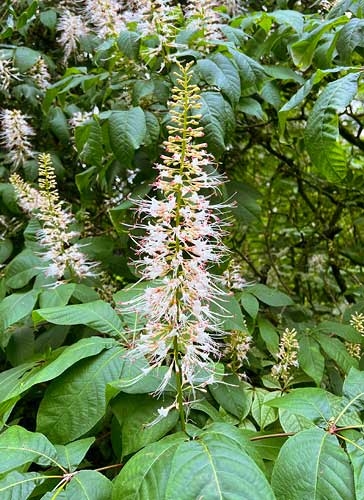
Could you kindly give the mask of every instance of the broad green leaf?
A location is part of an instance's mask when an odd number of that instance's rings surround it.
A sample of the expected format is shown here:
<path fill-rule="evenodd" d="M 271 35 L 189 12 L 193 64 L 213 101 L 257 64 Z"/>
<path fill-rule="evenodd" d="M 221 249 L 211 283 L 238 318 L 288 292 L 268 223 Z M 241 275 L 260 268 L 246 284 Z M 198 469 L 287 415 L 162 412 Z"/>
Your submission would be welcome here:
<path fill-rule="evenodd" d="M 39 17 L 42 24 L 51 30 L 54 30 L 56 26 L 57 22 L 57 14 L 55 10 L 45 10 L 41 12 Z"/>
<path fill-rule="evenodd" d="M 293 500 L 314 499 L 320 500 L 328 499 L 332 500 L 355 499 L 353 473 L 349 459 L 339 443 L 336 437 L 320 429 L 307 429 L 292 437 L 283 445 L 273 470 L 272 481 L 272 486 L 277 498 Z"/>
<path fill-rule="evenodd" d="M 44 466 L 57 465 L 57 454 L 54 447 L 43 434 L 36 432 L 30 432 L 19 426 L 15 425 L 10 427 L 0 435 L 0 474 L 16 468 L 28 463 L 33 462 Z"/>
<path fill-rule="evenodd" d="M 135 32 L 126 30 L 122 30 L 118 38 L 117 43 L 119 48 L 127 58 L 132 59 L 137 59 L 139 53 L 140 41 L 140 35 Z"/>
<path fill-rule="evenodd" d="M 54 379 L 81 360 L 98 354 L 105 349 L 109 349 L 116 346 L 114 339 L 104 339 L 100 337 L 91 337 L 82 339 L 70 346 L 55 351 L 49 359 L 45 359 L 42 364 L 36 366 L 31 370 L 23 375 L 17 382 L 14 379 L 13 387 L 9 388 L 9 392 L 6 395 L 6 399 L 15 397 L 21 394 L 35 385 Z M 9 378 L 11 381 L 10 374 L 9 372 Z M 24 365 L 27 367 L 28 363 Z"/>
<path fill-rule="evenodd" d="M 347 413 L 354 410 L 363 411 L 364 409 L 364 372 L 360 371 L 355 368 L 351 368 L 347 376 L 344 381 L 343 388 L 344 403 Z M 343 425 L 339 419 L 338 421 L 339 425 Z"/>
<path fill-rule="evenodd" d="M 219 316 L 219 326 L 222 330 L 227 331 L 231 331 L 235 330 L 242 331 L 247 331 L 243 314 L 242 314 L 240 305 L 238 301 L 233 294 L 230 294 L 224 290 L 221 289 L 219 296 L 215 303 L 212 303 L 210 306 L 211 311 L 215 313 Z"/>
<path fill-rule="evenodd" d="M 196 67 L 203 79 L 210 85 L 217 87 L 229 100 L 233 108 L 239 100 L 241 91 L 240 90 L 240 79 L 239 74 L 231 59 L 228 58 L 220 53 L 212 55 L 210 59 L 201 59 L 197 61 Z"/>
<path fill-rule="evenodd" d="M 364 19 L 353 18 L 341 29 L 337 40 L 336 47 L 339 54 L 341 60 L 343 64 L 351 64 L 351 59 L 352 59 L 354 50 L 358 47 L 364 47 Z"/>
<path fill-rule="evenodd" d="M 262 302 L 268 305 L 276 307 L 282 307 L 292 305 L 293 303 L 292 299 L 284 293 L 274 289 L 268 287 L 268 286 L 261 284 L 256 284 L 248 287 L 247 290 L 250 293 L 254 295 Z"/>
<path fill-rule="evenodd" d="M 358 332 L 351 326 L 347 324 L 335 322 L 336 321 L 324 321 L 320 323 L 315 331 L 323 332 L 329 335 L 334 335 L 342 338 L 346 341 L 354 343 L 363 343 L 364 341 L 363 336 Z"/>
<path fill-rule="evenodd" d="M 59 307 L 54 307 L 37 310 L 33 312 L 33 318 L 35 325 L 45 321 L 61 325 L 74 325 L 83 324 L 88 326 L 101 333 L 116 337 L 123 338 L 123 326 L 117 314 L 108 303 L 99 300 L 92 302 L 88 302 L 84 304 L 78 304 Z"/>
<path fill-rule="evenodd" d="M 289 47 L 294 64 L 304 71 L 310 66 L 317 46 L 324 34 L 332 28 L 347 23 L 349 19 L 345 16 L 341 16 L 340 18 L 320 22 L 317 28 L 307 33 L 296 42 Z"/>
<path fill-rule="evenodd" d="M 122 365 L 121 357 L 124 349 L 115 347 L 107 350 L 92 358 L 83 360 L 73 366 L 51 383 L 47 389 L 39 407 L 37 418 L 37 427 L 39 431 L 45 433 L 54 443 L 63 444 L 75 440 L 87 432 L 104 416 L 106 407 L 105 393 L 107 384 L 119 377 Z"/>
<path fill-rule="evenodd" d="M 86 164 L 99 166 L 102 164 L 103 152 L 103 143 L 101 126 L 97 120 L 93 120 L 75 128 L 75 141 L 77 149 L 81 158 Z"/>
<path fill-rule="evenodd" d="M 52 307 L 57 307 L 66 305 L 73 294 L 75 289 L 75 284 L 70 283 L 66 284 L 62 284 L 50 290 L 45 290 L 41 292 L 39 299 L 39 305 L 41 309 Z"/>
<path fill-rule="evenodd" d="M 358 366 L 358 360 L 351 357 L 347 351 L 345 346 L 339 339 L 333 338 L 327 335 L 315 333 L 315 339 L 319 342 L 322 349 L 327 355 L 329 358 L 333 359 L 342 370 L 347 374 L 352 367 L 357 368 Z"/>
<path fill-rule="evenodd" d="M 14 470 L 0 479 L 0 496 L 1 500 L 26 500 L 30 496 L 34 489 L 46 479 L 46 475 L 33 472 L 22 473 Z"/>
<path fill-rule="evenodd" d="M 273 408 L 266 405 L 265 403 L 270 400 L 276 398 L 279 393 L 277 392 L 269 392 L 264 389 L 256 388 L 254 391 L 253 401 L 251 409 L 252 416 L 258 425 L 260 430 L 262 430 L 270 424 L 277 420 L 278 416 L 277 411 Z"/>
<path fill-rule="evenodd" d="M 202 116 L 200 124 L 204 128 L 205 138 L 213 155 L 218 159 L 219 159 L 226 147 L 225 141 L 232 132 L 235 126 L 235 119 L 233 111 L 229 103 L 225 100 L 221 94 L 217 92 L 208 91 L 201 94 L 201 108 L 199 112 Z"/>
<path fill-rule="evenodd" d="M 143 144 L 146 134 L 146 124 L 144 112 L 139 106 L 125 111 L 113 111 L 108 119 L 110 142 L 113 152 L 118 160 L 122 162 L 122 165 L 129 166 L 134 156 L 134 152 Z"/>
<path fill-rule="evenodd" d="M 70 443 L 66 445 L 54 445 L 57 453 L 57 462 L 64 467 L 67 471 L 72 472 L 76 470 L 78 465 L 81 463 L 89 449 L 95 441 L 95 437 L 90 437 L 82 439 Z"/>
<path fill-rule="evenodd" d="M 28 292 L 12 294 L 5 298 L 0 303 L 0 331 L 3 332 L 10 326 L 28 316 L 32 311 L 37 301 L 39 290 L 32 290 Z"/>
<path fill-rule="evenodd" d="M 246 224 L 257 223 L 259 220 L 261 209 L 258 201 L 261 196 L 260 192 L 253 186 L 244 182 L 231 181 L 227 183 L 226 188 L 229 195 L 240 201 L 237 206 L 232 208 L 232 212 L 239 222 Z"/>
<path fill-rule="evenodd" d="M 314 380 L 315 384 L 319 386 L 322 380 L 324 373 L 325 364 L 325 360 L 320 350 L 320 346 L 315 339 L 308 335 L 299 335 L 299 344 L 298 359 L 300 368 L 310 377 Z"/>
<path fill-rule="evenodd" d="M 244 113 L 248 115 L 251 115 L 263 121 L 266 117 L 265 113 L 263 111 L 261 104 L 256 100 L 250 97 L 243 97 L 245 98 L 241 98 L 237 107 L 237 110 Z M 239 209 L 240 202 L 239 204 L 235 209 Z"/>
<path fill-rule="evenodd" d="M 271 11 L 268 15 L 273 18 L 277 23 L 281 24 L 285 24 L 293 28 L 297 33 L 301 34 L 303 30 L 304 24 L 304 18 L 303 13 L 292 10 L 278 10 L 280 9 Z"/>
<path fill-rule="evenodd" d="M 25 373 L 33 369 L 36 365 L 37 361 L 27 362 L 19 366 L 0 372 L 0 402 L 6 401 L 10 396 L 14 388 Z"/>
<path fill-rule="evenodd" d="M 5 270 L 6 283 L 8 287 L 17 289 L 25 286 L 35 276 L 39 274 L 44 263 L 41 258 L 36 256 L 29 250 L 24 250 L 15 257 L 8 265 Z"/>
<path fill-rule="evenodd" d="M 318 98 L 309 116 L 305 132 L 305 144 L 312 161 L 320 173 L 325 176 L 328 180 L 335 182 L 339 182 L 346 176 L 347 170 L 347 162 L 345 150 L 340 142 L 338 113 L 342 112 L 345 108 L 353 99 L 357 91 L 357 81 L 360 73 L 349 74 L 335 81 L 328 84 Z"/>
<path fill-rule="evenodd" d="M 209 386 L 209 390 L 216 401 L 227 411 L 242 420 L 248 415 L 251 407 L 253 395 L 250 385 L 239 380 L 237 376 L 233 375 L 229 375 L 223 379 L 223 384 L 218 383 Z"/>
<path fill-rule="evenodd" d="M 119 422 L 121 429 L 122 448 L 123 456 L 126 456 L 137 451 L 147 445 L 157 441 L 166 434 L 176 425 L 179 418 L 179 413 L 175 408 L 170 410 L 167 416 L 160 418 L 158 410 L 162 410 L 172 405 L 174 401 L 174 397 L 159 399 L 153 398 L 148 395 L 119 394 L 111 403 L 112 410 Z"/>
<path fill-rule="evenodd" d="M 248 96 L 253 94 L 259 91 L 261 85 L 266 76 L 264 69 L 258 62 L 246 55 L 241 52 L 234 49 L 228 49 L 238 67 L 239 72 L 241 81 L 241 92 L 242 96 Z"/>
<path fill-rule="evenodd" d="M 226 432 L 216 432 L 208 429 L 200 434 L 197 439 L 187 441 L 185 436 L 178 434 L 165 438 L 158 442 L 148 446 L 135 455 L 126 465 L 116 479 L 114 485 L 113 500 L 124 499 L 157 500 L 190 500 L 200 498 L 205 498 L 209 500 L 233 500 L 239 498 L 249 500 L 274 499 L 273 493 L 263 473 L 244 450 L 235 433 L 232 437 L 226 430 L 232 427 L 226 424 L 224 428 Z M 220 424 L 220 431 L 224 424 Z"/>

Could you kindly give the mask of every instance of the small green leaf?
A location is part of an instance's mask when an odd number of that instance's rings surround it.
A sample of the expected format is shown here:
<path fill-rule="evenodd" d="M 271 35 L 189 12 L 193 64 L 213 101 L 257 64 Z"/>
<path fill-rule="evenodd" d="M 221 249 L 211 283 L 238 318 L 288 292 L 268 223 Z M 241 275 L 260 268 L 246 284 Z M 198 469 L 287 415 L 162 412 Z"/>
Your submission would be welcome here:
<path fill-rule="evenodd" d="M 279 336 L 276 330 L 270 322 L 264 318 L 259 318 L 258 321 L 259 331 L 262 338 L 266 345 L 268 350 L 273 356 L 277 355 L 279 347 Z"/>
<path fill-rule="evenodd" d="M 90 437 L 82 439 L 73 442 L 66 445 L 54 445 L 57 453 L 57 459 L 58 463 L 64 467 L 67 471 L 72 472 L 76 470 L 78 465 L 81 463 L 89 449 L 95 441 L 95 437 Z"/>
<path fill-rule="evenodd" d="M 209 390 L 216 401 L 227 411 L 242 420 L 248 415 L 251 407 L 253 395 L 250 385 L 238 379 L 238 377 L 234 375 L 229 375 L 223 379 L 224 384 L 214 384 L 209 386 Z"/>
<path fill-rule="evenodd" d="M 292 299 L 284 293 L 274 289 L 270 288 L 265 285 L 261 284 L 250 285 L 247 290 L 258 298 L 262 302 L 270 306 L 278 307 L 282 307 L 292 305 L 293 303 Z"/>
<path fill-rule="evenodd" d="M 6 283 L 8 287 L 16 289 L 24 287 L 35 276 L 41 273 L 41 269 L 44 264 L 41 258 L 36 256 L 29 250 L 24 250 L 17 255 L 7 266 L 5 270 Z"/>
<path fill-rule="evenodd" d="M 49 110 L 48 117 L 49 125 L 51 130 L 57 138 L 62 144 L 68 144 L 70 140 L 70 133 L 68 123 L 66 118 L 61 108 L 59 107 L 54 107 Z"/>
<path fill-rule="evenodd" d="M 40 20 L 42 24 L 51 30 L 54 30 L 56 26 L 57 22 L 57 14 L 55 10 L 45 10 L 40 13 Z"/>
<path fill-rule="evenodd" d="M 36 51 L 27 47 L 19 47 L 15 49 L 14 58 L 14 63 L 21 73 L 28 71 L 37 61 L 41 55 L 40 51 Z"/>
<path fill-rule="evenodd" d="M 126 30 L 122 30 L 118 38 L 117 43 L 119 48 L 127 58 L 132 59 L 136 59 L 138 58 L 140 43 L 140 38 L 141 38 L 139 34 L 135 32 Z"/>
<path fill-rule="evenodd" d="M 323 334 L 315 334 L 315 339 L 319 342 L 322 349 L 325 352 L 329 358 L 333 359 L 342 370 L 347 374 L 352 367 L 358 368 L 358 360 L 351 357 L 347 351 L 345 345 L 339 339 L 333 338 Z"/>
<path fill-rule="evenodd" d="M 269 392 L 264 389 L 256 388 L 254 391 L 253 401 L 251 409 L 252 415 L 261 430 L 262 430 L 270 424 L 274 422 L 278 419 L 277 411 L 270 407 L 265 404 L 269 400 L 276 398 L 279 393 L 279 391 Z"/>
<path fill-rule="evenodd" d="M 259 309 L 259 303 L 255 296 L 245 291 L 242 291 L 240 295 L 240 300 L 241 304 L 247 313 L 254 319 L 255 319 L 258 313 Z"/>
<path fill-rule="evenodd" d="M 338 52 L 341 60 L 345 64 L 349 65 L 351 64 L 355 49 L 358 47 L 364 47 L 364 19 L 352 18 L 340 31 L 337 41 L 336 46 Z"/>
<path fill-rule="evenodd" d="M 299 335 L 299 344 L 298 359 L 300 368 L 310 377 L 314 380 L 315 384 L 319 386 L 322 380 L 324 373 L 325 364 L 325 360 L 320 350 L 320 346 L 315 339 L 308 335 Z"/>
<path fill-rule="evenodd" d="M 50 290 L 45 290 L 40 293 L 39 302 L 40 309 L 41 308 L 58 307 L 62 307 L 66 305 L 74 292 L 76 284 L 68 283 L 70 284 L 62 284 Z"/>
<path fill-rule="evenodd" d="M 13 250 L 13 245 L 11 240 L 9 239 L 1 239 L 0 242 L 0 264 L 3 264 L 10 256 Z"/>
<path fill-rule="evenodd" d="M 39 291 L 36 290 L 32 290 L 28 292 L 13 294 L 3 299 L 0 303 L 0 331 L 3 333 L 10 326 L 26 317 L 26 316 L 30 315 L 37 301 Z"/>

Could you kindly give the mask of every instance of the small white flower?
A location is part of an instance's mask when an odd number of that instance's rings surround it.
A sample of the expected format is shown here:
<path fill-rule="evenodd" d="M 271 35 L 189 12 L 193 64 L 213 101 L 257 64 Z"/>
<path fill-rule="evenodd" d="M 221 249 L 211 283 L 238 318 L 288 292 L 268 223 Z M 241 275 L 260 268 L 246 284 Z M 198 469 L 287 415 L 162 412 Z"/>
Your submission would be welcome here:
<path fill-rule="evenodd" d="M 25 160 L 33 156 L 32 147 L 29 138 L 35 134 L 34 129 L 27 123 L 28 116 L 24 115 L 18 110 L 3 109 L 0 113 L 1 130 L 0 135 L 0 144 L 8 150 L 7 159 L 8 162 L 13 164 L 15 168 L 16 168 L 23 164 Z"/>

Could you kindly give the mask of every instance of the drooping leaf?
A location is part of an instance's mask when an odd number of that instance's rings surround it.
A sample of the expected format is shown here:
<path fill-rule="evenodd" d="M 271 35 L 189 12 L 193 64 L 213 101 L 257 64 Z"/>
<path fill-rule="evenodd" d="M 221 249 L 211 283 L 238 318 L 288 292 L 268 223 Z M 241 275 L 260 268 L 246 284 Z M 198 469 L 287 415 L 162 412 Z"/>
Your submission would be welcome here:
<path fill-rule="evenodd" d="M 341 447 L 336 437 L 318 428 L 305 430 L 290 438 L 283 446 L 273 469 L 272 482 L 273 489 L 278 499 L 300 500 L 317 498 L 334 500 L 355 499 L 353 473 L 348 456 Z"/>
<path fill-rule="evenodd" d="M 339 339 L 331 337 L 327 335 L 321 334 L 315 334 L 315 339 L 319 342 L 322 349 L 327 355 L 329 358 L 333 359 L 342 370 L 347 374 L 352 367 L 358 368 L 358 360 L 351 357 L 346 348 L 344 344 Z"/>
<path fill-rule="evenodd" d="M 340 31 L 337 41 L 336 46 L 338 52 L 341 60 L 343 64 L 351 64 L 351 60 L 354 54 L 353 55 L 354 50 L 358 47 L 364 47 L 364 19 L 352 18 Z"/>
<path fill-rule="evenodd" d="M 325 364 L 325 360 L 320 350 L 320 346 L 315 339 L 308 335 L 299 335 L 299 344 L 298 359 L 300 368 L 309 376 L 315 381 L 316 385 L 320 386 L 324 373 Z"/>
<path fill-rule="evenodd" d="M 307 149 L 312 161 L 320 173 L 333 182 L 339 182 L 346 176 L 347 170 L 347 162 L 345 150 L 340 140 L 339 131 L 339 122 L 338 113 L 342 112 L 345 108 L 353 99 L 357 91 L 357 82 L 359 75 L 358 73 L 351 73 L 333 82 L 329 83 L 320 95 L 315 104 L 309 116 L 305 132 L 305 142 Z"/>
<path fill-rule="evenodd" d="M 143 144 L 146 134 L 146 124 L 144 112 L 139 106 L 125 111 L 113 111 L 108 120 L 110 141 L 111 147 L 117 159 L 122 162 L 123 165 L 129 166 L 134 156 L 134 152 Z"/>
<path fill-rule="evenodd" d="M 94 357 L 83 360 L 70 368 L 62 375 L 53 381 L 47 389 L 39 407 L 37 418 L 37 427 L 39 431 L 45 433 L 54 443 L 63 444 L 75 440 L 90 430 L 105 414 L 106 402 L 105 393 L 108 382 L 117 379 L 120 374 L 122 363 L 121 358 L 123 349 L 116 347 L 107 350 Z"/>

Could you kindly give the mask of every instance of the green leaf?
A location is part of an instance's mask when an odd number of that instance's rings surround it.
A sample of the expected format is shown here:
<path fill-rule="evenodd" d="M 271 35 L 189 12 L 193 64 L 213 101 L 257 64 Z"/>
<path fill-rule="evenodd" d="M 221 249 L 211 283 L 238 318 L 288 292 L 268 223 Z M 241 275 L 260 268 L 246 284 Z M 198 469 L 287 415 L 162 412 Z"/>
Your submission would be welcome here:
<path fill-rule="evenodd" d="M 116 337 L 123 338 L 123 329 L 122 324 L 118 316 L 112 307 L 108 303 L 98 300 L 99 301 L 88 302 L 84 304 L 79 304 L 35 310 L 33 313 L 33 319 L 35 324 L 39 324 L 43 321 L 47 321 L 51 323 L 62 325 L 74 325 L 83 324 L 88 326 L 99 332 Z"/>
<path fill-rule="evenodd" d="M 4 477 L 0 479 L 0 496 L 2 500 L 27 500 L 37 485 L 41 484 L 46 478 L 44 474 L 40 474 L 35 472 L 21 473 L 17 471 L 12 471 Z"/>
<path fill-rule="evenodd" d="M 70 139 L 70 133 L 68 123 L 66 118 L 61 108 L 59 107 L 54 107 L 49 110 L 48 117 L 49 125 L 51 130 L 60 142 L 65 145 L 69 143 Z"/>
<path fill-rule="evenodd" d="M 299 500 L 316 498 L 321 499 L 339 500 L 355 498 L 353 472 L 348 457 L 341 447 L 336 437 L 320 429 L 307 429 L 292 437 L 283 445 L 272 474 L 272 485 L 277 498 L 280 499 Z"/>
<path fill-rule="evenodd" d="M 33 462 L 44 466 L 57 465 L 57 455 L 54 447 L 45 436 L 39 433 L 30 432 L 19 426 L 15 425 L 10 427 L 0 435 L 0 474 L 16 468 L 28 463 Z"/>
<path fill-rule="evenodd" d="M 282 408 L 289 411 L 292 414 L 302 416 L 316 425 L 325 427 L 330 419 L 335 416 L 334 404 L 338 399 L 337 397 L 320 388 L 301 388 L 299 389 L 293 389 L 291 392 L 280 397 L 266 402 L 266 405 L 277 408 Z"/>
<path fill-rule="evenodd" d="M 41 273 L 41 269 L 44 264 L 41 258 L 36 256 L 29 250 L 24 250 L 15 257 L 7 266 L 5 270 L 6 283 L 8 287 L 16 289 L 24 287 L 35 276 Z"/>
<path fill-rule="evenodd" d="M 249 115 L 253 116 L 263 121 L 266 117 L 266 116 L 263 111 L 261 104 L 256 100 L 250 97 L 243 97 L 245 98 L 241 98 L 237 107 L 237 110 L 246 114 Z"/>
<path fill-rule="evenodd" d="M 208 91 L 201 94 L 201 106 L 200 113 L 202 116 L 200 124 L 204 129 L 206 140 L 213 155 L 218 159 L 226 149 L 225 140 L 232 132 L 235 126 L 235 119 L 233 111 L 229 103 L 225 100 L 221 94 L 217 92 Z"/>
<path fill-rule="evenodd" d="M 135 32 L 126 30 L 122 30 L 118 38 L 117 43 L 119 48 L 127 58 L 132 59 L 136 59 L 138 58 L 140 43 L 140 38 L 141 38 L 139 34 Z"/>
<path fill-rule="evenodd" d="M 343 64 L 351 64 L 352 59 L 354 50 L 358 47 L 364 47 L 364 19 L 353 18 L 341 29 L 337 40 L 336 47 L 339 54 L 341 60 Z"/>
<path fill-rule="evenodd" d="M 319 386 L 322 380 L 324 373 L 325 364 L 325 360 L 320 350 L 320 346 L 315 339 L 308 335 L 299 335 L 299 344 L 298 359 L 300 368 L 310 377 L 314 380 L 315 384 Z"/>
<path fill-rule="evenodd" d="M 75 140 L 76 146 L 81 158 L 86 164 L 99 166 L 102 164 L 103 154 L 103 140 L 101 127 L 97 120 L 93 120 L 75 128 Z"/>
<path fill-rule="evenodd" d="M 260 87 L 266 76 L 264 69 L 260 64 L 253 59 L 246 55 L 241 52 L 234 49 L 229 49 L 229 51 L 233 57 L 234 60 L 237 65 L 239 71 L 241 82 L 241 92 L 242 96 L 248 96 L 253 94 L 259 91 Z"/>
<path fill-rule="evenodd" d="M 345 346 L 340 340 L 328 336 L 323 334 L 315 334 L 316 340 L 320 343 L 322 350 L 326 353 L 329 358 L 333 359 L 342 370 L 347 374 L 352 367 L 358 368 L 358 360 L 351 357 L 347 351 Z"/>
<path fill-rule="evenodd" d="M 174 402 L 174 398 L 161 399 L 159 400 L 147 395 L 141 395 L 119 394 L 111 403 L 112 410 L 119 422 L 122 434 L 122 447 L 123 457 L 137 451 L 146 445 L 157 441 L 173 428 L 177 424 L 179 417 L 179 413 L 175 408 L 170 410 L 167 416 L 152 424 L 158 417 L 158 409 L 167 408 Z"/>
<path fill-rule="evenodd" d="M 143 144 L 146 134 L 146 122 L 143 110 L 139 106 L 126 111 L 113 111 L 108 119 L 110 142 L 113 152 L 118 160 L 122 162 L 122 165 L 129 166 L 134 156 L 134 152 Z"/>
<path fill-rule="evenodd" d="M 229 195 L 239 200 L 237 206 L 232 208 L 232 212 L 239 222 L 247 224 L 257 223 L 259 220 L 261 209 L 259 205 L 258 200 L 261 196 L 259 191 L 251 185 L 244 182 L 231 181 L 227 183 L 226 188 Z"/>
<path fill-rule="evenodd" d="M 277 411 L 270 407 L 265 404 L 269 400 L 276 398 L 279 393 L 279 391 L 269 392 L 264 389 L 256 388 L 254 391 L 254 396 L 251 411 L 253 417 L 256 422 L 261 430 L 277 420 L 278 416 Z"/>
<path fill-rule="evenodd" d="M 9 239 L 1 239 L 0 242 L 0 264 L 3 264 L 10 256 L 13 250 L 13 245 L 11 240 Z"/>
<path fill-rule="evenodd" d="M 359 411 L 363 411 L 364 407 L 364 372 L 360 371 L 355 368 L 351 368 L 347 376 L 344 381 L 343 388 L 343 393 L 345 406 L 348 411 L 358 410 Z M 340 425 L 344 425 L 341 422 Z"/>
<path fill-rule="evenodd" d="M 249 315 L 250 316 L 254 319 L 256 318 L 259 310 L 259 303 L 255 296 L 245 291 L 243 291 L 240 295 L 240 301 L 242 306 Z"/>
<path fill-rule="evenodd" d="M 52 307 L 62 307 L 66 305 L 74 292 L 76 285 L 71 283 L 66 284 L 62 284 L 50 290 L 45 290 L 41 292 L 39 299 L 39 305 L 41 309 Z"/>
<path fill-rule="evenodd" d="M 40 20 L 42 24 L 51 30 L 54 30 L 56 26 L 57 22 L 57 14 L 55 10 L 45 10 L 40 13 Z"/>
<path fill-rule="evenodd" d="M 258 321 L 259 331 L 262 338 L 266 345 L 268 350 L 271 354 L 275 356 L 278 352 L 279 348 L 279 336 L 276 330 L 270 322 L 264 318 L 259 318 Z"/>
<path fill-rule="evenodd" d="M 37 301 L 39 290 L 32 290 L 28 292 L 12 294 L 5 298 L 0 303 L 0 331 L 3 332 L 10 326 L 28 316 L 32 311 Z"/>
<path fill-rule="evenodd" d="M 90 437 L 82 439 L 73 442 L 66 445 L 54 445 L 57 453 L 57 459 L 58 463 L 64 467 L 67 471 L 72 472 L 76 470 L 78 465 L 81 463 L 89 449 L 95 441 L 95 437 Z"/>
<path fill-rule="evenodd" d="M 98 471 L 90 470 L 82 470 L 74 474 L 64 491 L 60 493 L 56 492 L 51 492 L 42 498 L 42 500 L 110 500 L 111 498 L 113 488 L 111 481 Z"/>
<path fill-rule="evenodd" d="M 304 36 L 290 46 L 290 51 L 294 64 L 304 71 L 310 67 L 317 46 L 324 34 L 332 28 L 348 22 L 348 18 L 346 16 L 342 16 L 333 20 L 321 21 L 318 26 L 318 27 L 304 35 Z"/>
<path fill-rule="evenodd" d="M 364 440 L 362 437 L 354 442 L 346 442 L 347 450 L 353 469 L 354 474 L 355 492 L 357 499 L 364 498 L 364 467 L 363 460 L 364 444 Z"/>
<path fill-rule="evenodd" d="M 14 63 L 21 73 L 23 73 L 27 71 L 36 63 L 38 59 L 42 54 L 38 51 L 36 51 L 27 47 L 19 47 L 15 49 L 14 58 Z"/>
<path fill-rule="evenodd" d="M 364 340 L 362 335 L 350 325 L 333 321 L 322 321 L 319 325 L 314 331 L 323 332 L 329 335 L 335 335 L 342 338 L 346 341 L 354 343 L 362 343 Z"/>
<path fill-rule="evenodd" d="M 45 433 L 54 443 L 63 444 L 75 440 L 89 431 L 104 416 L 106 407 L 105 393 L 107 384 L 119 377 L 122 364 L 121 356 L 123 352 L 122 348 L 115 347 L 105 351 L 96 356 L 81 361 L 70 368 L 66 372 L 51 383 L 47 389 L 39 407 L 37 418 L 37 427 L 39 431 Z"/>
<path fill-rule="evenodd" d="M 284 293 L 274 289 L 270 288 L 265 285 L 261 284 L 250 285 L 247 289 L 250 293 L 254 295 L 262 302 L 270 306 L 278 307 L 282 307 L 292 305 L 293 303 L 292 299 Z"/>
<path fill-rule="evenodd" d="M 347 163 L 345 150 L 340 141 L 338 113 L 344 111 L 346 106 L 352 101 L 357 91 L 357 81 L 360 73 L 350 74 L 344 77 L 328 84 L 317 100 L 309 116 L 305 132 L 305 142 L 307 150 L 314 164 L 320 173 L 333 182 L 339 182 L 346 176 L 347 170 Z"/>
<path fill-rule="evenodd" d="M 240 79 L 238 71 L 230 59 L 220 53 L 212 55 L 210 59 L 201 59 L 197 61 L 196 68 L 204 80 L 210 85 L 217 87 L 229 100 L 233 107 L 236 105 L 240 97 Z"/>
<path fill-rule="evenodd" d="M 253 395 L 250 385 L 242 381 L 235 375 L 230 375 L 223 378 L 224 384 L 214 384 L 209 386 L 209 390 L 216 401 L 227 411 L 242 420 L 248 415 L 251 407 Z"/>
<path fill-rule="evenodd" d="M 208 429 L 200 434 L 196 440 L 186 441 L 185 435 L 177 434 L 165 438 L 158 442 L 148 446 L 134 456 L 126 465 L 115 480 L 112 500 L 117 500 L 121 498 L 128 500 L 139 498 L 145 500 L 188 500 L 200 498 L 205 498 L 209 500 L 235 499 L 258 500 L 274 500 L 274 495 L 263 473 L 245 451 L 234 432 L 232 438 L 227 430 L 232 427 L 225 423 L 225 432 L 221 433 L 221 423 L 219 433 Z"/>
<path fill-rule="evenodd" d="M 281 24 L 285 24 L 291 27 L 295 31 L 300 34 L 302 33 L 304 25 L 304 18 L 303 13 L 292 10 L 278 10 L 271 11 L 268 15 L 273 18 L 277 23 Z"/>

